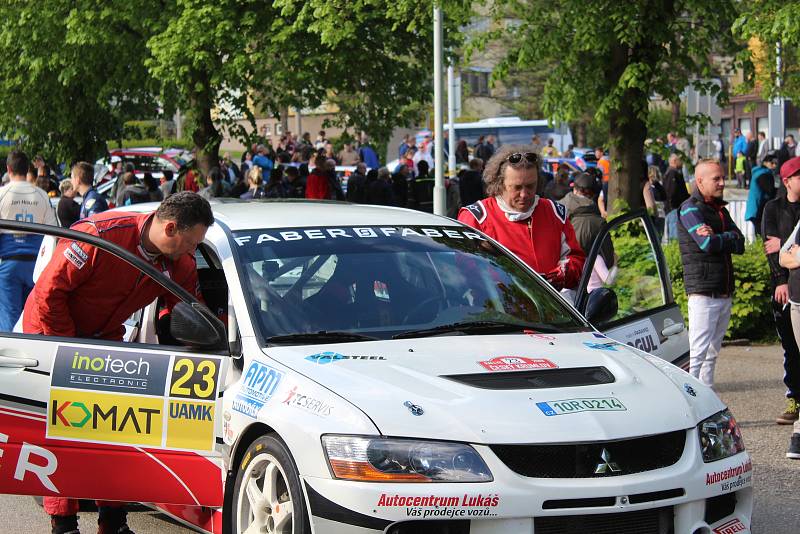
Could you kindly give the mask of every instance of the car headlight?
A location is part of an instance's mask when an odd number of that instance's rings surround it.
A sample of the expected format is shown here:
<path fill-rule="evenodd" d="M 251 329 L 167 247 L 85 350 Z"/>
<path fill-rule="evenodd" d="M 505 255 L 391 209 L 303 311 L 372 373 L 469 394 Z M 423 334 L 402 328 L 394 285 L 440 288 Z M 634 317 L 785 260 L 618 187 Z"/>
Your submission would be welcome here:
<path fill-rule="evenodd" d="M 744 442 L 739 428 L 732 414 L 728 408 L 704 420 L 698 425 L 700 444 L 704 463 L 709 463 L 729 457 L 745 450 Z"/>
<path fill-rule="evenodd" d="M 478 453 L 469 445 L 456 443 L 389 438 L 331 435 L 323 435 L 322 442 L 328 461 L 335 478 L 360 481 L 405 482 L 491 482 L 493 478 L 490 471 Z"/>

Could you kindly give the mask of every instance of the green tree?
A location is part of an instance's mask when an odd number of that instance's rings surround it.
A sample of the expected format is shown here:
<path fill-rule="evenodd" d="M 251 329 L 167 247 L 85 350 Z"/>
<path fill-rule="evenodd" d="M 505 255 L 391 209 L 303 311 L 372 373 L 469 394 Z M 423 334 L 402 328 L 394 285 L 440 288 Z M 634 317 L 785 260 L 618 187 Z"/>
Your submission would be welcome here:
<path fill-rule="evenodd" d="M 510 34 L 512 45 L 506 58 L 496 69 L 496 76 L 503 77 L 516 69 L 534 68 L 538 64 L 553 64 L 543 91 L 542 107 L 548 117 L 555 121 L 580 119 L 588 109 L 598 123 L 608 123 L 607 144 L 613 164 L 609 192 L 610 206 L 619 198 L 634 208 L 641 204 L 640 183 L 640 163 L 643 158 L 643 143 L 647 136 L 647 121 L 650 95 L 657 94 L 669 102 L 678 102 L 683 89 L 690 83 L 723 101 L 727 96 L 725 88 L 692 81 L 711 77 L 716 72 L 711 55 L 733 53 L 742 47 L 733 38 L 730 30 L 740 3 L 732 0 L 639 0 L 628 2 L 609 2 L 605 0 L 565 0 L 558 2 L 543 0 L 496 0 L 495 15 L 502 27 L 486 36 L 485 41 Z"/>
<path fill-rule="evenodd" d="M 797 52 L 800 48 L 800 2 L 789 0 L 760 0 L 751 2 L 742 2 L 741 13 L 734 26 L 734 33 L 743 39 L 752 42 L 752 46 L 742 52 L 741 56 L 746 65 L 744 90 L 749 90 L 756 86 L 760 88 L 764 97 L 768 99 L 778 95 L 789 97 L 796 101 L 800 98 L 800 57 Z M 778 51 L 780 47 L 780 70 L 778 64 Z"/>
<path fill-rule="evenodd" d="M 0 62 L 0 128 L 4 136 L 19 139 L 25 149 L 65 161 L 92 160 L 105 150 L 106 140 L 119 136 L 125 120 L 156 113 L 155 87 L 143 63 L 142 39 L 155 24 L 151 2 L 140 0 L 107 0 L 101 3 L 85 0 L 4 0 L 0 5 L 0 46 L 3 52 Z"/>

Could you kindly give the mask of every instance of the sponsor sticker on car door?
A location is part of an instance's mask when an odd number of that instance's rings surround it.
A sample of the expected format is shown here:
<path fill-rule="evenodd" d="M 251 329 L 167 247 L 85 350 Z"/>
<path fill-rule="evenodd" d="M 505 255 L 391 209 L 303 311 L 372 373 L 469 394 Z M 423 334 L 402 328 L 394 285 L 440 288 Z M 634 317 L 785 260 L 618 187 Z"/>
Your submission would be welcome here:
<path fill-rule="evenodd" d="M 215 407 L 221 362 L 219 358 L 202 356 L 166 355 L 162 353 L 106 350 L 98 347 L 60 346 L 52 366 L 50 395 L 48 404 L 47 437 L 53 439 L 127 445 L 136 445 L 183 450 L 210 451 L 214 449 L 214 429 Z"/>

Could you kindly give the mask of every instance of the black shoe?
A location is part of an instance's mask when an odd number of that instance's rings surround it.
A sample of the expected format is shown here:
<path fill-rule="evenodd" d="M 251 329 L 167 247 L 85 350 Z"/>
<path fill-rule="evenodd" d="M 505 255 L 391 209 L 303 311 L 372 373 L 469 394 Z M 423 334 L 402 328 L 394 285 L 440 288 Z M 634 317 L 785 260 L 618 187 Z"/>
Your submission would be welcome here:
<path fill-rule="evenodd" d="M 791 436 L 789 448 L 786 454 L 786 458 L 796 459 L 800 459 L 800 434 L 795 433 Z"/>
<path fill-rule="evenodd" d="M 80 534 L 78 527 L 78 519 L 77 515 L 64 516 L 52 515 L 51 518 L 51 529 L 52 534 Z"/>
<path fill-rule="evenodd" d="M 98 534 L 134 534 L 127 524 L 127 514 L 124 508 L 100 507 L 98 521 Z"/>

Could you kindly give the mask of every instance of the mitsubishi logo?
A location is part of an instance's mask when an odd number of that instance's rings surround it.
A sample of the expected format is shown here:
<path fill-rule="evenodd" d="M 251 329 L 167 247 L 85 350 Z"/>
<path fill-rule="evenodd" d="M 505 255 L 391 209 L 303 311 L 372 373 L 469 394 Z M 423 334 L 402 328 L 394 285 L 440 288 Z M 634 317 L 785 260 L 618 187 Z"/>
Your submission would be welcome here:
<path fill-rule="evenodd" d="M 600 456 L 603 461 L 597 465 L 595 469 L 594 474 L 606 474 L 610 472 L 613 473 L 621 472 L 622 471 L 618 464 L 610 461 L 610 455 L 607 449 L 603 448 Z"/>

